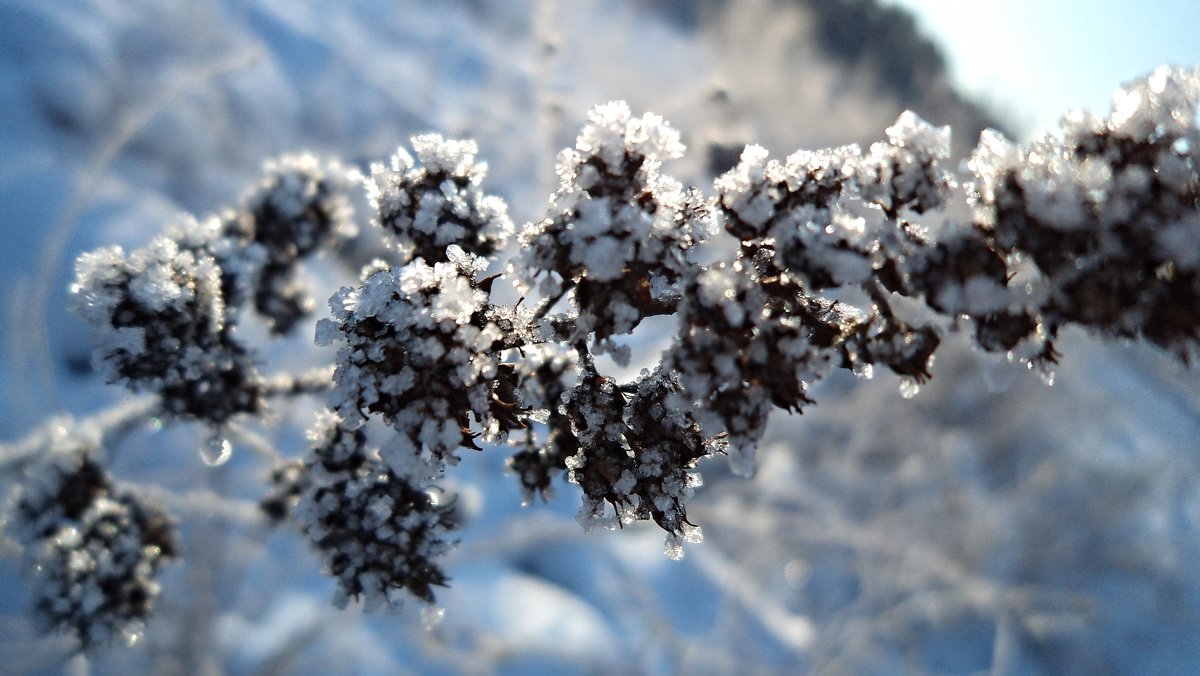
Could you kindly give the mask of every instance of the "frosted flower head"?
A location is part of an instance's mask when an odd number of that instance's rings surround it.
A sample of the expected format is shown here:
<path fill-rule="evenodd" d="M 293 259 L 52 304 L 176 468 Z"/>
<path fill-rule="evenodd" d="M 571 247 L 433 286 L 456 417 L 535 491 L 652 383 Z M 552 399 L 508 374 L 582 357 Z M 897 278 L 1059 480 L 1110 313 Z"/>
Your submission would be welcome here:
<path fill-rule="evenodd" d="M 1127 87 L 1117 95 L 1110 118 L 1103 120 L 1084 115 L 1066 116 L 1062 136 L 1042 135 L 1026 149 L 1017 149 L 993 134 L 984 138 L 972 161 L 977 218 L 992 234 L 999 252 L 1021 252 L 1037 266 L 1044 290 L 1033 308 L 1015 308 L 1007 314 L 1036 333 L 1053 338 L 1059 326 L 1077 322 L 1112 336 L 1143 337 L 1188 359 L 1200 341 L 1200 315 L 1177 308 L 1200 306 L 1200 284 L 1193 246 L 1180 245 L 1194 228 L 1200 184 L 1196 151 L 1198 141 L 1197 106 L 1200 102 L 1200 79 L 1194 71 L 1162 68 L 1144 80 Z"/>
<path fill-rule="evenodd" d="M 50 629 L 73 633 L 85 649 L 110 641 L 127 633 L 138 631 L 150 613 L 159 591 L 155 575 L 162 564 L 175 556 L 175 547 L 170 520 L 158 508 L 144 504 L 128 493 L 110 498 L 100 498 L 92 503 L 76 525 L 65 526 L 42 543 L 35 555 L 36 577 L 35 610 Z"/>
<path fill-rule="evenodd" d="M 326 571 L 337 581 L 342 602 L 351 598 L 364 600 L 368 610 L 401 604 L 407 596 L 429 603 L 434 602 L 434 587 L 445 585 L 447 578 L 436 561 L 454 545 L 448 534 L 456 526 L 452 504 L 438 504 L 429 493 L 393 471 L 374 454 L 360 454 L 356 465 L 330 469 L 319 453 L 306 462 L 311 469 L 319 467 L 295 509 L 301 528 L 323 559 Z"/>
<path fill-rule="evenodd" d="M 316 307 L 300 274 L 302 259 L 332 248 L 338 242 L 355 236 L 357 231 L 349 196 L 360 180 L 358 172 L 335 161 L 323 161 L 310 154 L 285 155 L 264 165 L 264 179 L 242 199 L 239 211 L 226 219 L 227 251 L 212 251 L 226 275 L 225 294 L 230 305 L 241 305 L 249 297 L 255 310 L 265 318 L 272 333 L 287 334 Z M 229 278 L 240 282 L 237 287 L 230 285 Z M 240 286 L 249 286 L 249 291 L 241 291 Z"/>
<path fill-rule="evenodd" d="M 933 127 L 911 111 L 904 111 L 893 126 L 886 129 L 887 141 L 874 143 L 855 169 L 855 181 L 863 199 L 880 208 L 894 221 L 903 208 L 919 214 L 941 208 L 953 183 L 949 172 L 942 168 L 941 162 L 949 158 L 950 140 L 950 127 Z"/>
<path fill-rule="evenodd" d="M 710 237 L 714 229 L 705 200 L 697 191 L 685 191 L 679 182 L 661 174 L 661 160 L 678 156 L 683 151 L 676 132 L 655 115 L 633 118 L 623 101 L 594 108 L 574 147 L 561 153 L 558 168 L 560 183 L 546 219 L 527 225 L 521 236 L 522 254 L 515 268 L 529 278 L 547 274 L 557 278 L 565 288 L 575 288 L 573 299 L 582 333 L 595 332 L 598 338 L 630 332 L 643 317 L 669 311 L 678 295 L 678 281 L 690 271 L 692 247 Z"/>
<path fill-rule="evenodd" d="M 626 101 L 614 101 L 594 107 L 588 114 L 588 121 L 577 139 L 575 148 L 581 155 L 598 157 L 607 166 L 611 173 L 617 173 L 624 162 L 623 153 L 638 162 L 642 157 L 653 162 L 681 158 L 685 148 L 681 142 L 679 133 L 661 117 L 652 113 L 638 117 L 634 117 Z"/>
<path fill-rule="evenodd" d="M 872 275 L 873 251 L 878 235 L 863 218 L 853 216 L 840 204 L 848 198 L 849 178 L 861 152 L 853 146 L 815 152 L 797 152 L 782 162 L 770 159 L 764 147 L 748 146 L 737 166 L 717 179 L 715 184 L 722 223 L 727 231 L 747 246 L 771 248 L 781 268 L 798 277 L 812 290 L 862 283 Z"/>
<path fill-rule="evenodd" d="M 699 529 L 687 520 L 686 504 L 700 480 L 694 470 L 697 461 L 713 452 L 714 446 L 703 438 L 699 425 L 686 408 L 678 408 L 675 398 L 681 388 L 669 372 L 659 369 L 627 387 L 618 388 L 615 383 L 587 367 L 563 404 L 563 410 L 570 421 L 575 453 L 563 459 L 570 481 L 579 485 L 584 495 L 578 518 L 587 530 L 599 526 L 612 528 L 632 521 L 653 520 L 674 539 L 686 536 L 698 542 Z"/>
<path fill-rule="evenodd" d="M 107 473 L 97 464 L 89 450 L 72 447 L 49 447 L 42 461 L 32 467 L 13 508 L 16 517 L 14 525 L 34 572 L 34 611 L 49 630 L 72 633 L 84 649 L 111 642 L 115 638 L 138 631 L 150 613 L 160 588 L 155 577 L 162 564 L 177 555 L 173 523 L 162 509 L 134 494 L 116 489 Z"/>
<path fill-rule="evenodd" d="M 264 164 L 264 178 L 242 201 L 242 211 L 249 215 L 253 241 L 265 247 L 272 263 L 287 263 L 329 247 L 338 240 L 354 236 L 357 230 L 349 196 L 361 179 L 356 170 L 345 167 L 336 161 L 323 161 L 311 154 L 286 155 Z"/>
<path fill-rule="evenodd" d="M 132 389 L 154 391 L 162 396 L 165 410 L 175 414 L 220 423 L 237 414 L 257 412 L 263 407 L 261 381 L 248 351 L 228 331 L 222 292 L 222 271 L 216 260 L 204 252 L 186 249 L 173 239 L 161 237 L 127 256 L 118 248 L 103 249 L 82 255 L 76 263 L 76 280 L 72 286 L 73 308 L 92 328 L 97 345 L 93 362 L 110 381 L 123 382 Z"/>
<path fill-rule="evenodd" d="M 489 440 L 521 425 L 512 409 L 514 402 L 493 396 L 497 388 L 515 389 L 511 367 L 501 363 L 498 351 L 535 333 L 525 313 L 497 309 L 487 303 L 488 294 L 474 278 L 482 267 L 480 259 L 450 246 L 451 261 L 429 265 L 419 259 L 406 266 L 376 272 L 359 289 L 344 288 L 331 298 L 332 319 L 322 320 L 317 329 L 320 343 L 340 343 L 330 404 L 350 428 L 359 427 L 367 413 L 379 414 L 413 445 L 416 453 L 425 448 L 440 459 L 449 458 L 458 446 L 475 447 L 473 439 L 481 434 Z"/>
<path fill-rule="evenodd" d="M 436 133 L 412 138 L 417 161 L 403 149 L 398 150 L 389 166 L 374 164 L 366 181 L 367 195 L 376 212 L 376 221 L 405 261 L 420 257 L 429 262 L 444 261 L 448 246 L 454 245 L 469 253 L 487 257 L 502 248 L 514 229 L 505 203 L 501 198 L 483 193 L 481 185 L 486 173 L 486 164 L 476 161 L 477 146 L 473 141 L 447 140 Z"/>
<path fill-rule="evenodd" d="M 701 274 L 686 289 L 682 305 L 680 334 L 664 357 L 665 369 L 675 372 L 681 390 L 673 397 L 677 406 L 692 406 L 706 437 L 723 433 L 730 447 L 752 448 L 762 436 L 768 415 L 774 407 L 797 411 L 811 401 L 807 396 L 808 386 L 823 377 L 842 357 L 843 341 L 854 332 L 860 320 L 842 306 L 808 296 L 794 278 L 780 272 L 769 249 L 761 249 L 755 260 L 743 259 L 721 264 Z"/>

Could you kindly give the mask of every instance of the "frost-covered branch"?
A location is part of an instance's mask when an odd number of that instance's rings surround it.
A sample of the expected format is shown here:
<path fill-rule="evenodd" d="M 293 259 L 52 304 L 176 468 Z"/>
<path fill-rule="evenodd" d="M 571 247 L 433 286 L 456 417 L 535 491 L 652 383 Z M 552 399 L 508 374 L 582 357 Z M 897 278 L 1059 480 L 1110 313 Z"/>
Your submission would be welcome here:
<path fill-rule="evenodd" d="M 1200 349 L 1200 79 L 1195 72 L 1163 69 L 1118 95 L 1110 118 L 1068 115 L 1061 131 L 1021 147 L 987 131 L 961 175 L 949 164 L 950 132 L 905 112 L 873 146 L 798 152 L 780 160 L 751 145 L 707 196 L 664 173 L 685 151 L 678 132 L 656 115 L 637 116 L 621 101 L 594 108 L 576 143 L 558 156 L 558 183 L 545 216 L 516 231 L 504 200 L 485 191 L 486 169 L 473 142 L 426 134 L 368 173 L 365 189 L 388 249 L 329 299 L 330 314 L 315 323 L 316 343 L 337 348 L 334 368 L 265 378 L 266 349 L 246 342 L 239 327 L 262 321 L 268 335 L 288 334 L 304 323 L 313 306 L 299 266 L 356 233 L 349 192 L 360 179 L 356 171 L 304 155 L 270 163 L 263 179 L 234 210 L 181 224 L 129 254 L 114 246 L 81 256 L 73 289 L 77 310 L 96 332 L 96 368 L 110 380 L 152 395 L 156 411 L 242 436 L 265 458 L 280 457 L 259 508 L 273 522 L 296 521 L 338 583 L 342 600 L 363 598 L 371 608 L 413 597 L 430 603 L 447 579 L 439 560 L 452 547 L 459 516 L 441 481 L 464 453 L 516 447 L 508 464 L 528 499 L 549 495 L 563 478 L 583 493 L 579 519 L 586 529 L 651 520 L 664 530 L 673 559 L 702 535 L 686 511 L 704 459 L 726 454 L 737 474 L 753 474 L 756 449 L 772 411 L 809 407 L 812 386 L 838 368 L 868 378 L 878 366 L 898 374 L 907 397 L 931 376 L 932 360 L 948 325 L 972 325 L 976 346 L 1050 373 L 1060 330 L 1077 324 L 1110 338 L 1146 340 L 1189 362 Z M 51 436 L 35 444 L 55 465 L 28 476 L 17 505 L 25 546 L 45 559 L 42 614 L 89 645 L 145 617 L 156 589 L 151 574 L 176 553 L 166 514 L 113 487 L 93 451 Z M 328 394 L 328 406 L 302 455 L 279 452 L 242 425 L 299 395 Z M 631 355 L 618 341 L 651 316 L 676 316 L 679 332 L 656 366 L 625 384 L 599 371 L 595 357 L 608 352 L 621 364 Z M 965 223 L 937 213 L 961 198 L 972 208 Z M 120 556 L 112 565 L 80 563 L 107 547 Z M 14 464 L 36 452 L 21 445 L 5 451 Z M 520 299 L 509 303 L 495 283 L 517 287 Z M 513 234 L 520 250 L 505 258 Z"/>

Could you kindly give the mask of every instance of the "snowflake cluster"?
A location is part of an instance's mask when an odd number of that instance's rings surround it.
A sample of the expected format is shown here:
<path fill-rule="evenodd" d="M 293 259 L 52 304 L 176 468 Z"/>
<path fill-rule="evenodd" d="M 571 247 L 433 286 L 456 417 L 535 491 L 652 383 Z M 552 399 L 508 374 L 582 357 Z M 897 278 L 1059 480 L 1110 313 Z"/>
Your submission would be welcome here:
<path fill-rule="evenodd" d="M 506 203 L 499 197 L 485 194 L 480 188 L 488 167 L 476 160 L 477 148 L 475 142 L 467 140 L 448 140 L 437 134 L 416 136 L 411 140 L 417 159 L 402 148 L 397 150 L 389 166 L 374 164 L 366 184 L 368 197 L 376 212 L 376 222 L 388 236 L 404 261 L 419 257 L 430 263 L 445 261 L 447 247 L 454 245 L 476 256 L 488 256 L 503 248 L 513 229 Z"/>
<path fill-rule="evenodd" d="M 160 589 L 155 577 L 161 565 L 176 556 L 174 526 L 164 511 L 133 493 L 117 489 L 109 476 L 93 457 L 94 449 L 70 443 L 48 448 L 38 463 L 32 466 L 12 508 L 15 518 L 11 528 L 26 548 L 26 554 L 35 573 L 34 608 L 41 621 L 51 630 L 72 633 L 84 648 L 111 643 L 114 638 L 135 636 L 149 615 Z"/>

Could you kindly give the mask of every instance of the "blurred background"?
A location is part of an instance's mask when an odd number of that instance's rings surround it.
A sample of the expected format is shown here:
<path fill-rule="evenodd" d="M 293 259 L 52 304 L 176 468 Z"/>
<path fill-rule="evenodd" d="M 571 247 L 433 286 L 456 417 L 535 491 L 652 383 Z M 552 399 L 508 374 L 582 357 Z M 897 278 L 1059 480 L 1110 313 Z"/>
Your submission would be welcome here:
<path fill-rule="evenodd" d="M 116 478 L 164 498 L 183 527 L 183 561 L 167 569 L 158 610 L 139 643 L 76 659 L 65 637 L 43 637 L 30 622 L 20 552 L 5 540 L 0 549 L 0 664 L 11 673 L 901 673 L 1188 673 L 1200 670 L 1200 387 L 1179 361 L 1142 346 L 1110 344 L 1070 331 L 1058 345 L 1064 356 L 1053 386 L 1007 362 L 973 353 L 961 335 L 947 335 L 928 386 L 905 400 L 888 372 L 866 382 L 838 374 L 818 386 L 804 415 L 774 417 L 754 480 L 734 479 L 722 461 L 709 462 L 689 515 L 707 534 L 679 563 L 663 557 L 661 532 L 651 526 L 587 534 L 575 523 L 578 489 L 564 482 L 551 504 L 524 507 L 501 448 L 466 458 L 451 479 L 468 518 L 435 614 L 412 605 L 396 616 L 331 607 L 333 585 L 295 532 L 269 529 L 255 511 L 268 467 L 244 447 L 222 468 L 207 468 L 196 453 L 205 433 L 192 425 L 146 425 L 112 452 Z M 1200 65 L 1200 5 L 1168 0 L 1131 10 L 1125 2 L 938 2 L 922 0 L 673 0 L 302 2 L 291 0 L 0 0 L 0 274 L 4 356 L 0 363 L 0 441 L 18 440 L 55 415 L 87 416 L 128 396 L 92 374 L 87 331 L 65 310 L 74 256 L 100 245 L 140 246 L 165 225 L 230 206 L 257 179 L 263 159 L 308 149 L 365 167 L 426 130 L 474 138 L 491 168 L 485 186 L 506 198 L 518 224 L 541 217 L 554 184 L 553 155 L 571 142 L 589 107 L 614 98 L 662 115 L 681 131 L 690 153 L 667 171 L 700 187 L 732 165 L 745 143 L 761 143 L 779 157 L 801 148 L 873 142 L 906 108 L 954 129 L 954 154 L 963 159 L 987 126 L 1027 141 L 1075 106 L 1105 114 L 1113 90 L 1162 63 Z M 319 400 L 276 411 L 257 433 L 286 455 L 299 455 Z M 267 373 L 333 360 L 303 333 L 263 350 Z M 654 362 L 674 328 L 662 321 L 630 338 L 643 365 Z M 319 303 L 351 278 L 335 259 L 307 271 Z"/>

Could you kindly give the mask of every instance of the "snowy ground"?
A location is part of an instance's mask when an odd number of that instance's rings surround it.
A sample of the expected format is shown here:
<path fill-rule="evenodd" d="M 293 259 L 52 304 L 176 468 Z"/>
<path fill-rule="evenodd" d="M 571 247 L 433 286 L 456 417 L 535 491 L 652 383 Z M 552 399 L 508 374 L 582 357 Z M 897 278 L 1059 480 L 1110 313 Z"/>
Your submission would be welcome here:
<path fill-rule="evenodd" d="M 499 450 L 471 456 L 454 472 L 469 520 L 448 566 L 453 585 L 439 596 L 440 618 L 412 606 L 396 617 L 331 608 L 332 583 L 293 531 L 270 531 L 254 515 L 266 466 L 244 446 L 220 469 L 205 468 L 195 451 L 204 435 L 186 425 L 137 432 L 112 464 L 118 478 L 159 488 L 184 527 L 184 563 L 168 569 L 159 610 L 139 645 L 101 653 L 90 666 L 100 673 L 540 672 L 832 673 L 1183 673 L 1200 670 L 1200 393 L 1193 374 L 1150 349 L 1109 345 L 1072 333 L 1060 344 L 1065 357 L 1052 388 L 1019 369 L 974 355 L 960 339 L 939 354 L 933 380 L 915 399 L 901 399 L 893 376 L 880 373 L 869 383 L 834 377 L 813 393 L 820 404 L 800 416 L 774 420 L 756 480 L 734 480 L 721 462 L 702 467 L 707 482 L 692 504 L 707 539 L 678 563 L 663 557 L 661 533 L 651 527 L 585 534 L 574 521 L 579 495 L 565 484 L 550 505 L 527 508 Z M 554 151 L 569 143 L 588 106 L 617 97 L 670 119 L 694 152 L 673 169 L 683 181 L 705 182 L 705 147 L 757 140 L 777 152 L 876 138 L 900 111 L 861 68 L 848 72 L 805 45 L 806 15 L 754 2 L 698 37 L 627 5 L 592 2 L 368 2 L 31 0 L 0 3 L 0 195 L 5 243 L 0 249 L 5 358 L 0 361 L 0 440 L 20 438 L 56 411 L 83 417 L 125 396 L 88 374 L 89 339 L 63 307 L 75 254 L 103 243 L 136 246 L 184 212 L 205 213 L 231 203 L 255 179 L 262 159 L 299 148 L 329 153 L 359 164 L 386 157 L 412 134 L 429 131 L 477 138 L 493 190 L 505 196 L 517 222 L 539 217 L 552 183 Z M 64 640 L 41 638 L 27 620 L 19 555 L 7 544 L 0 570 L 0 660 L 14 673 L 81 668 Z M 297 452 L 317 402 L 280 412 L 267 433 L 284 452 Z M 298 367 L 331 359 L 302 336 L 271 351 L 271 367 Z M 337 266 L 314 265 L 313 281 L 335 291 Z M 921 111 L 935 121 L 966 119 L 962 111 Z M 646 331 L 647 351 L 662 340 Z"/>

